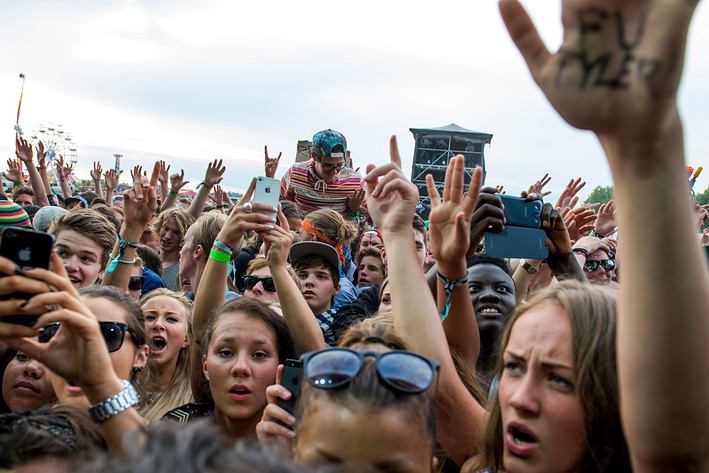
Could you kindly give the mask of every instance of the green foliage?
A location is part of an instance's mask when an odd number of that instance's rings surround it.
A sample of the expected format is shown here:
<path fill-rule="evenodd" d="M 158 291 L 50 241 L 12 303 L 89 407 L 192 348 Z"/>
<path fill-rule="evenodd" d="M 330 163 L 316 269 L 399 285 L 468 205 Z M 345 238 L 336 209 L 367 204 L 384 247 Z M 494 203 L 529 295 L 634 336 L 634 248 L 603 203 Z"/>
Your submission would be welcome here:
<path fill-rule="evenodd" d="M 704 192 L 700 193 L 696 192 L 695 197 L 700 205 L 705 205 L 709 204 L 709 186 Z"/>
<path fill-rule="evenodd" d="M 591 193 L 585 201 L 584 204 L 590 204 L 597 203 L 604 204 L 613 199 L 613 190 L 612 186 L 601 186 L 599 185 L 591 191 Z"/>

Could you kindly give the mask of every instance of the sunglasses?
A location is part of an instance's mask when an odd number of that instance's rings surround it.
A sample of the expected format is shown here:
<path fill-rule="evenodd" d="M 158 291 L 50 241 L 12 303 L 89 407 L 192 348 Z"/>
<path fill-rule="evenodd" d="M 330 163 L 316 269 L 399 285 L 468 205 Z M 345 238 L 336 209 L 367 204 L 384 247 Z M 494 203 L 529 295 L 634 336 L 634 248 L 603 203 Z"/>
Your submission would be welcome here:
<path fill-rule="evenodd" d="M 131 276 L 128 285 L 128 289 L 132 291 L 137 291 L 142 289 L 144 277 L 142 276 Z"/>
<path fill-rule="evenodd" d="M 325 389 L 335 389 L 347 386 L 357 374 L 368 356 L 374 357 L 376 368 L 380 381 L 391 390 L 404 393 L 415 394 L 425 391 L 432 385 L 440 365 L 435 361 L 414 353 L 397 350 L 383 353 L 367 351 L 361 352 L 345 348 L 331 348 L 308 353 L 301 357 L 304 374 L 308 382 L 316 388 Z"/>
<path fill-rule="evenodd" d="M 346 163 L 342 162 L 337 164 L 329 164 L 325 163 L 322 159 L 318 159 L 319 162 L 324 171 L 338 170 L 338 171 L 344 168 L 345 164 Z"/>
<path fill-rule="evenodd" d="M 114 322 L 98 322 L 100 327 L 101 333 L 107 346 L 109 352 L 114 352 L 120 349 L 123 343 L 128 326 L 126 323 Z M 51 323 L 44 327 L 41 331 L 38 337 L 38 343 L 46 343 L 59 331 L 60 323 Z"/>
<path fill-rule="evenodd" d="M 616 267 L 616 261 L 612 259 L 605 260 L 596 260 L 586 261 L 583 268 L 585 272 L 591 273 L 597 270 L 600 265 L 604 270 L 609 271 L 613 271 Z"/>
<path fill-rule="evenodd" d="M 264 289 L 269 292 L 276 292 L 276 288 L 272 277 L 260 278 L 256 276 L 244 276 L 244 286 L 246 290 L 252 290 L 259 281 L 261 281 Z"/>

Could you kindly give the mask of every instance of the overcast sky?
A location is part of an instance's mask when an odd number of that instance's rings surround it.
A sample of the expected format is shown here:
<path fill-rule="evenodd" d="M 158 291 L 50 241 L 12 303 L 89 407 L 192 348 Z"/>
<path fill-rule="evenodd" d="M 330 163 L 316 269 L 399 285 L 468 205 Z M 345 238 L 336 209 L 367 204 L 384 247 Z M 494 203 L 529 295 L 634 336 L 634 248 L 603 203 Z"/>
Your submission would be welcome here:
<path fill-rule="evenodd" d="M 549 171 L 553 178 L 549 187 L 556 195 L 571 178 L 583 176 L 588 182 L 582 198 L 596 185 L 610 185 L 610 173 L 594 136 L 568 127 L 547 104 L 507 34 L 493 0 L 450 1 L 291 1 L 245 2 L 233 0 L 33 1 L 4 1 L 0 6 L 0 37 L 4 52 L 0 72 L 0 151 L 3 157 L 14 156 L 14 127 L 22 72 L 27 78 L 20 122 L 27 135 L 40 123 L 61 123 L 79 146 L 78 176 L 87 177 L 93 160 L 112 167 L 114 153 L 124 154 L 123 169 L 165 158 L 174 169 L 184 168 L 193 188 L 202 178 L 208 161 L 218 157 L 226 160 L 227 172 L 223 184 L 234 190 L 246 188 L 251 177 L 263 173 L 263 145 L 273 154 L 283 150 L 279 178 L 294 159 L 297 140 L 310 139 L 317 130 L 332 128 L 345 134 L 356 166 L 388 161 L 388 136 L 398 135 L 406 172 L 410 172 L 414 143 L 409 128 L 441 127 L 453 122 L 466 128 L 495 135 L 486 150 L 487 184 L 502 184 L 515 194 Z M 709 73 L 709 7 L 703 1 L 695 14 L 680 100 L 685 125 L 689 165 L 709 167 L 709 87 L 705 86 Z M 559 47 L 561 35 L 559 1 L 527 0 L 525 4 L 551 50 Z M 709 169 L 700 179 L 695 189 L 702 192 L 709 183 Z"/>

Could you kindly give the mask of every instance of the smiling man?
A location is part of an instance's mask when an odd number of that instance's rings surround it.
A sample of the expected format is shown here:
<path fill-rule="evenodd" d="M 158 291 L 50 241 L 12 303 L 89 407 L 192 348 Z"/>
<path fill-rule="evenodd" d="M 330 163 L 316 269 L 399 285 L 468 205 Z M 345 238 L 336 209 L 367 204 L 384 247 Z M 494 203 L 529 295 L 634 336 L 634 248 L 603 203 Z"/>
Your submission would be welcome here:
<path fill-rule="evenodd" d="M 499 348 L 500 339 L 506 323 L 516 309 L 515 286 L 508 266 L 505 260 L 491 257 L 485 254 L 475 254 L 471 259 L 468 269 L 468 285 L 480 335 L 480 352 L 476 368 L 480 382 L 486 389 L 493 376 Z"/>
<path fill-rule="evenodd" d="M 281 198 L 295 203 L 301 209 L 307 213 L 320 209 L 332 209 L 343 215 L 359 212 L 364 201 L 362 176 L 346 166 L 347 141 L 342 134 L 331 129 L 327 129 L 314 134 L 311 158 L 307 161 L 294 163 L 281 180 Z"/>
<path fill-rule="evenodd" d="M 95 284 L 104 270 L 117 239 L 115 228 L 105 217 L 95 210 L 85 209 L 79 209 L 64 214 L 55 220 L 48 231 L 55 236 L 55 248 L 58 254 L 62 259 L 70 280 L 76 289 Z"/>

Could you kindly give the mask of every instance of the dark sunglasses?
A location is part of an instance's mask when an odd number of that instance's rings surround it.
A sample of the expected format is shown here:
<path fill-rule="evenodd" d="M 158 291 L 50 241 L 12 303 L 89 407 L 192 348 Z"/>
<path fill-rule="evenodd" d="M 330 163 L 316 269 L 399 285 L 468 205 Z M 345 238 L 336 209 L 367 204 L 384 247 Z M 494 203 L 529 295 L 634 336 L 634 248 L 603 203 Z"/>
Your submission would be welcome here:
<path fill-rule="evenodd" d="M 128 326 L 127 324 L 118 322 L 98 322 L 100 327 L 101 333 L 107 346 L 109 352 L 114 352 L 120 349 L 123 343 Z M 57 332 L 60 326 L 60 323 L 50 323 L 41 330 L 37 340 L 41 343 L 47 343 Z"/>
<path fill-rule="evenodd" d="M 276 292 L 276 288 L 272 277 L 260 278 L 256 276 L 244 276 L 244 286 L 246 290 L 252 290 L 259 281 L 261 281 L 264 289 L 269 292 Z"/>
<path fill-rule="evenodd" d="M 144 277 L 142 276 L 131 276 L 128 285 L 128 289 L 132 291 L 137 291 L 142 289 Z"/>
<path fill-rule="evenodd" d="M 586 261 L 583 268 L 585 272 L 591 273 L 597 270 L 600 265 L 604 270 L 609 271 L 613 271 L 616 267 L 616 261 L 612 259 L 605 260 L 596 260 Z"/>
<path fill-rule="evenodd" d="M 301 357 L 304 374 L 308 382 L 316 388 L 325 389 L 335 389 L 347 386 L 357 374 L 368 356 L 374 357 L 377 371 L 379 378 L 384 385 L 395 391 L 404 393 L 415 394 L 425 391 L 432 385 L 440 363 L 417 354 L 406 351 L 374 352 L 369 351 L 361 352 L 345 348 L 331 348 L 305 354 Z"/>

